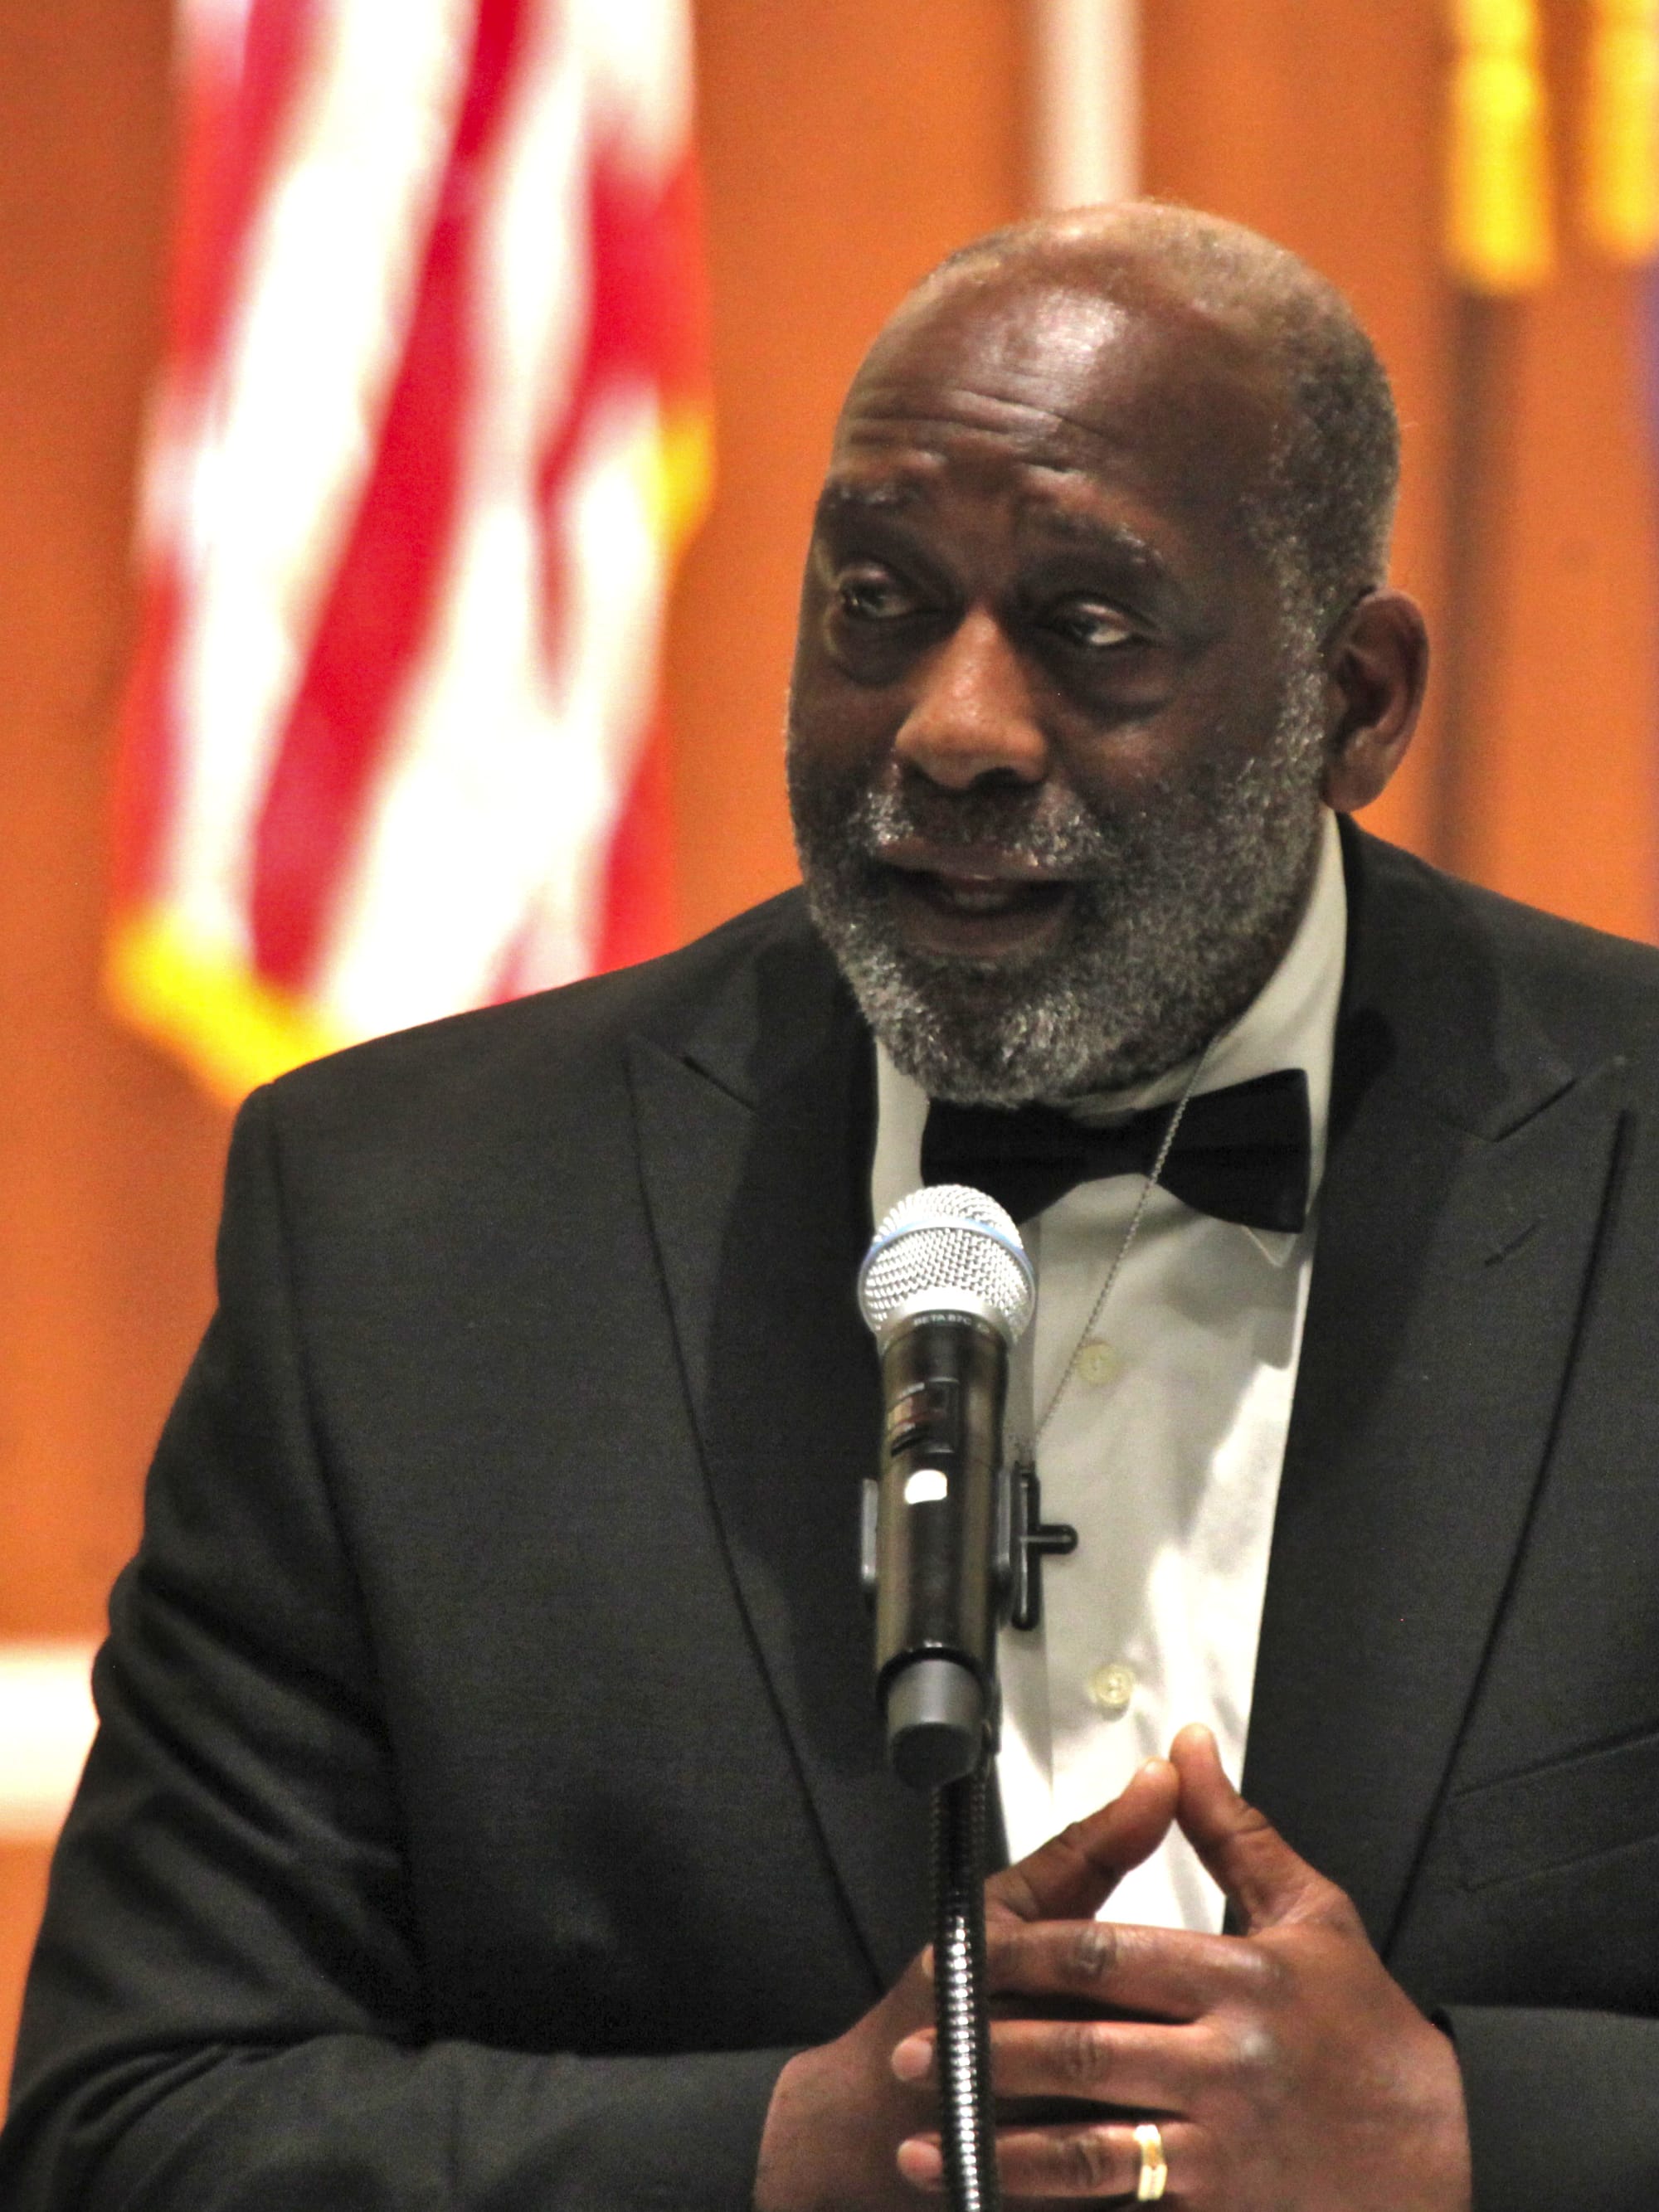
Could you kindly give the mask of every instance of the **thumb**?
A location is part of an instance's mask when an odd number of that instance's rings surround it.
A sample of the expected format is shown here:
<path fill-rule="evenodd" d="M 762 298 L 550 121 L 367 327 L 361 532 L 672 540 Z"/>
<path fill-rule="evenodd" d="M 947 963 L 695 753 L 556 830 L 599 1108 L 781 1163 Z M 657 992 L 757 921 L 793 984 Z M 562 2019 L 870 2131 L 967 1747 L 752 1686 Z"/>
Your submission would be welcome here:
<path fill-rule="evenodd" d="M 1296 1853 L 1264 1814 L 1246 1802 L 1226 1778 L 1212 1731 L 1193 1723 L 1176 1735 L 1170 1756 L 1179 1779 L 1178 1823 L 1207 1870 L 1243 1917 L 1245 1934 L 1298 1920 L 1329 1916 L 1343 1894 Z"/>
<path fill-rule="evenodd" d="M 1073 1823 L 1014 1865 L 992 1876 L 986 1887 L 987 1909 L 1027 1920 L 1092 1917 L 1124 1874 L 1149 1856 L 1166 1835 L 1174 1817 L 1179 1785 L 1175 1768 L 1166 1760 L 1156 1759 L 1145 1761 L 1120 1796 L 1085 1819 Z"/>

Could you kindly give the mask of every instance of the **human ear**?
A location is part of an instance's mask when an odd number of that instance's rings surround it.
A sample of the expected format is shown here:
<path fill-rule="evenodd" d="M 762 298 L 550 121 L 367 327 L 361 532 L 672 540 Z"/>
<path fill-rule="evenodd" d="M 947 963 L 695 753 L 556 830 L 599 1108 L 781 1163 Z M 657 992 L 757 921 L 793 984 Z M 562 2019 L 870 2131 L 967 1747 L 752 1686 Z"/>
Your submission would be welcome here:
<path fill-rule="evenodd" d="M 1347 813 L 1365 806 L 1382 792 L 1408 747 L 1423 700 L 1430 649 L 1424 617 L 1415 601 L 1403 592 L 1384 588 L 1366 593 L 1340 622 L 1327 649 L 1330 711 L 1322 795 L 1333 811 Z"/>

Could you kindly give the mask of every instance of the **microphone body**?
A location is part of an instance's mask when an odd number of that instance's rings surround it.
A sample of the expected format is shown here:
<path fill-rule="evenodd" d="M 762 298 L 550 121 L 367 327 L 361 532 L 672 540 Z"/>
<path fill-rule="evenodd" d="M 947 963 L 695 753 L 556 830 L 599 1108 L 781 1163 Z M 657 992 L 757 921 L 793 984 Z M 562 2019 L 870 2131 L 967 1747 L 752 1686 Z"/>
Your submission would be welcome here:
<path fill-rule="evenodd" d="M 918 1190 L 884 1219 L 860 1274 L 860 1304 L 880 1345 L 885 1419 L 867 1568 L 873 1570 L 878 1693 L 886 1718 L 890 1759 L 903 1780 L 932 1790 L 975 1771 L 996 1714 L 995 1636 L 1009 1590 L 1008 1491 L 1003 1478 L 1003 1432 L 1010 1347 L 1030 1316 L 1033 1278 L 1015 1226 L 994 1200 L 957 1185 Z"/>
<path fill-rule="evenodd" d="M 996 1520 L 1008 1358 L 1007 1345 L 994 1325 L 970 1315 L 921 1311 L 900 1322 L 887 1338 L 881 1357 L 887 1425 L 878 1503 L 876 1656 L 878 1696 L 901 1732 L 893 1749 L 907 1768 L 966 1759 L 969 1743 L 977 1754 L 994 1690 Z M 950 1741 L 909 1740 L 917 1729 L 944 1731 Z M 938 1786 L 931 1772 L 905 1774 L 922 1786 Z M 948 1673 L 924 1662 L 952 1662 Z"/>

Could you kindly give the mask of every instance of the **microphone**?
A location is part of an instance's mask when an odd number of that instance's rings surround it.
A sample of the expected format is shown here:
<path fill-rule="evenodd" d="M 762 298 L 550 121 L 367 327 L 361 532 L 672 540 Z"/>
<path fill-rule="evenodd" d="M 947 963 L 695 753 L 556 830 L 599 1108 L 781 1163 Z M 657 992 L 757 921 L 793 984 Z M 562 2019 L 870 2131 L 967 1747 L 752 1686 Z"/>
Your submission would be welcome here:
<path fill-rule="evenodd" d="M 1010 1499 L 1003 1473 L 1002 1430 L 1010 1350 L 1029 1323 L 1035 1306 L 1035 1277 L 1012 1218 L 994 1199 L 962 1185 L 937 1185 L 914 1191 L 884 1216 L 859 1273 L 860 1310 L 878 1340 L 885 1413 L 879 1478 L 866 1486 L 865 1573 L 875 1594 L 878 1692 L 885 1719 L 890 1761 L 901 1778 L 915 1788 L 937 1789 L 976 1771 L 996 1712 L 995 1634 L 1010 1584 Z"/>

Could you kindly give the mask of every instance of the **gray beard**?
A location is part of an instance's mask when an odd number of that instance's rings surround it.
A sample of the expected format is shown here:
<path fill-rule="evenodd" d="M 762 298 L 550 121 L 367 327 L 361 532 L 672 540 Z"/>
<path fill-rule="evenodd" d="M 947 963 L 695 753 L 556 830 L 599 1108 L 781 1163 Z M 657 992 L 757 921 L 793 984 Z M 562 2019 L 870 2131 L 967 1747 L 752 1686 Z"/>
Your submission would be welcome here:
<path fill-rule="evenodd" d="M 1004 1108 L 1133 1085 L 1182 1064 L 1245 1009 L 1283 955 L 1302 910 L 1316 859 L 1324 678 L 1316 664 L 1291 679 L 1269 744 L 1231 775 L 1209 765 L 1184 782 L 1157 785 L 1133 811 L 1106 816 L 1059 787 L 999 785 L 957 793 L 914 779 L 896 793 L 818 773 L 802 746 L 790 746 L 789 782 L 795 835 L 811 912 L 875 1034 L 896 1065 L 935 1098 Z M 890 908 L 882 852 L 910 837 L 942 848 L 993 844 L 1012 860 L 1081 875 L 1060 936 L 1027 958 L 990 962 L 918 953 L 902 943 Z"/>

